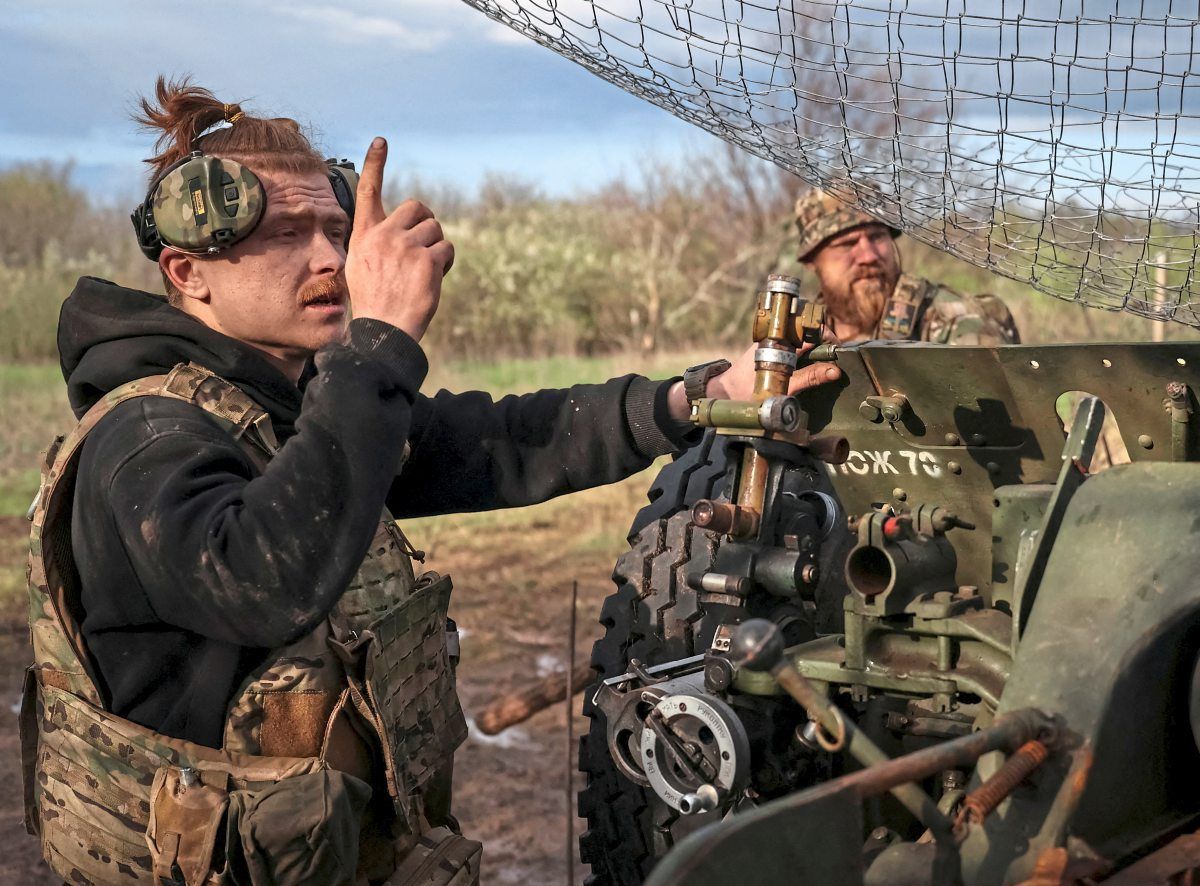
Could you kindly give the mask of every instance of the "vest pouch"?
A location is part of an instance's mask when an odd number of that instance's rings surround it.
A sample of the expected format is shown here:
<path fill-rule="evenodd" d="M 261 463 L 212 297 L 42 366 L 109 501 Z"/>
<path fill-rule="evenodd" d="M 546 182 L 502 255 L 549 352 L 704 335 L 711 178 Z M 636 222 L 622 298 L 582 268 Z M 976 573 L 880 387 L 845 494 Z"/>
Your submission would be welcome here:
<path fill-rule="evenodd" d="M 472 886 L 479 883 L 480 862 L 483 848 L 481 843 L 465 838 L 446 827 L 437 827 L 421 835 L 416 845 L 403 859 L 395 872 L 386 882 L 385 886 Z"/>
<path fill-rule="evenodd" d="M 413 833 L 420 831 L 423 812 L 415 807 L 417 797 L 466 737 L 466 722 L 457 696 L 454 673 L 447 646 L 446 620 L 452 585 L 448 577 L 426 572 L 416 583 L 412 593 L 368 626 L 357 639 L 344 647 L 347 656 L 360 664 L 346 669 L 366 698 L 385 749 L 384 759 L 395 761 L 395 771 L 387 773 L 397 812 Z"/>
<path fill-rule="evenodd" d="M 319 884 L 333 886 L 351 886 L 356 880 L 362 819 L 372 790 L 366 782 L 339 770 L 327 769 L 291 777 L 257 790 L 234 791 L 230 794 L 225 835 L 225 872 L 218 882 L 237 886 L 287 884 Z"/>
<path fill-rule="evenodd" d="M 185 767 L 165 766 L 157 771 L 151 790 L 150 815 L 146 836 L 149 846 L 154 877 L 161 883 L 183 883 L 187 886 L 200 886 L 207 881 L 214 866 L 214 855 L 218 834 L 223 827 L 230 796 L 224 786 L 228 776 Z"/>
<path fill-rule="evenodd" d="M 186 886 L 272 886 L 276 884 L 311 883 L 349 886 L 355 882 L 362 817 L 372 790 L 366 782 L 337 770 L 323 769 L 228 791 L 228 776 L 224 771 L 165 766 L 157 773 L 152 790 L 150 823 L 147 832 L 153 870 L 158 883 L 180 883 Z"/>

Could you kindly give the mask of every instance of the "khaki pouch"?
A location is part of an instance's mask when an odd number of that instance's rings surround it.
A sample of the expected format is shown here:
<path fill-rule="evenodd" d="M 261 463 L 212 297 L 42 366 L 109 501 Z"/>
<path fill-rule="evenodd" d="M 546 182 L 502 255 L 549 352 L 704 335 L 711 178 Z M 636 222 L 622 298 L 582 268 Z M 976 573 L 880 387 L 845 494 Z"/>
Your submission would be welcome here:
<path fill-rule="evenodd" d="M 482 844 L 464 837 L 445 827 L 438 827 L 422 834 L 414 847 L 403 859 L 393 874 L 386 882 L 386 886 L 475 886 L 479 881 Z"/>
<path fill-rule="evenodd" d="M 158 770 L 152 791 L 150 824 L 147 833 L 155 875 L 160 882 L 233 886 L 315 883 L 337 886 L 354 884 L 362 816 L 372 791 L 366 782 L 338 770 L 323 769 L 241 789 L 228 790 L 229 776 L 222 771 L 181 769 L 171 766 Z"/>
<path fill-rule="evenodd" d="M 227 774 L 204 773 L 211 782 L 206 784 L 200 770 L 167 766 L 158 770 L 151 791 L 151 807 L 147 835 L 154 875 L 159 882 L 175 883 L 177 868 L 186 886 L 199 886 L 206 881 L 213 867 L 213 852 L 218 832 L 223 824 L 228 803 L 228 792 L 213 781 L 226 782 Z"/>

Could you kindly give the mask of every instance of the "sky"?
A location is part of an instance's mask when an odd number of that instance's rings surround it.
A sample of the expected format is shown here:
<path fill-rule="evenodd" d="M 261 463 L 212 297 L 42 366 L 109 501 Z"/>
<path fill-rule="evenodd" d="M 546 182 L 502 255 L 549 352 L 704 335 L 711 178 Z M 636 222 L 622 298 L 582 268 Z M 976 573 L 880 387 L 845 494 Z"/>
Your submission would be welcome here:
<path fill-rule="evenodd" d="M 359 161 L 372 135 L 385 134 L 391 143 L 389 174 L 450 183 L 470 192 L 489 171 L 536 182 L 550 194 L 567 194 L 635 173 L 646 157 L 670 161 L 717 146 L 717 139 L 632 96 L 456 0 L 346 0 L 335 6 L 303 0 L 239 0 L 218 5 L 159 0 L 0 0 L 0 167 L 31 160 L 72 161 L 77 182 L 102 199 L 130 202 L 139 199 L 151 140 L 128 119 L 136 97 L 151 88 L 156 74 L 191 74 L 223 100 L 243 101 L 250 113 L 290 116 L 314 127 L 326 153 Z M 1150 179 L 1180 181 L 1190 201 L 1200 186 L 1196 25 L 1200 0 L 1060 0 L 1060 11 L 1033 0 L 1008 3 L 1002 20 L 989 0 L 817 0 L 793 6 L 826 45 L 849 41 L 850 61 L 886 73 L 891 51 L 904 53 L 903 80 L 919 84 L 926 113 L 946 114 L 945 78 L 955 79 L 955 143 L 968 172 L 993 191 L 997 157 L 1013 157 L 1010 187 L 1024 174 L 1039 192 L 1057 170 L 1068 191 L 1110 175 L 1134 184 L 1114 198 L 1143 205 L 1157 193 Z M 835 98 L 815 110 L 825 125 L 838 126 L 837 89 L 858 87 L 829 73 L 833 56 L 800 54 L 793 81 L 779 63 L 789 48 L 774 5 L 695 0 L 679 4 L 633 0 L 553 0 L 559 22 L 546 26 L 545 0 L 522 0 L 532 26 L 593 46 L 600 21 L 606 54 L 634 76 L 647 76 L 646 60 L 703 114 L 711 96 L 694 94 L 714 70 L 731 79 L 712 94 L 741 114 L 737 78 L 745 77 L 758 109 L 775 115 L 802 89 Z M 777 132 L 797 160 L 833 169 L 842 153 L 837 139 L 798 150 L 787 123 Z M 941 149 L 939 128 L 932 147 L 913 139 L 914 165 Z M 890 87 L 885 101 L 866 93 L 859 106 L 890 116 Z M 1048 136 L 1067 121 L 1060 137 L 1075 150 L 1069 158 Z M 997 103 L 997 92 L 1034 97 Z M 1053 110 L 1064 97 L 1073 109 L 1068 115 Z M 493 0 L 502 9 L 517 9 L 517 0 Z"/>
<path fill-rule="evenodd" d="M 645 155 L 670 158 L 717 143 L 712 137 L 627 94 L 455 0 L 346 0 L 336 5 L 260 0 L 198 5 L 159 0 L 21 2 L 0 0 L 0 168 L 29 160 L 73 161 L 77 183 L 105 201 L 137 200 L 144 185 L 140 160 L 149 155 L 150 139 L 128 119 L 136 96 L 151 89 L 156 75 L 191 75 L 223 100 L 244 102 L 248 112 L 293 117 L 315 128 L 323 150 L 359 162 L 372 136 L 382 134 L 390 140 L 389 176 L 415 175 L 472 190 L 489 171 L 536 181 L 550 194 L 569 194 L 636 171 Z"/>

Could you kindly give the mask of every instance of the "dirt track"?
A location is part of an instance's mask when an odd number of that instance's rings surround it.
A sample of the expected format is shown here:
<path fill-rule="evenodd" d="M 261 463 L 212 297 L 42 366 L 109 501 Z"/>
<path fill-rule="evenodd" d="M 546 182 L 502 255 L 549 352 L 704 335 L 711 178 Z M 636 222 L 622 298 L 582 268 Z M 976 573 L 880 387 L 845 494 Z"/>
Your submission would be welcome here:
<path fill-rule="evenodd" d="M 586 657 L 600 629 L 596 622 L 601 600 L 608 592 L 613 553 L 604 545 L 573 552 L 571 540 L 581 529 L 574 520 L 541 520 L 439 531 L 426 566 L 454 575 L 456 587 L 452 612 L 463 632 L 460 692 L 468 718 L 497 695 L 565 663 L 571 576 L 580 576 L 578 656 Z M 456 757 L 456 812 L 467 834 L 485 843 L 483 883 L 558 884 L 566 883 L 565 707 L 558 705 L 490 740 L 474 730 Z M 58 884 L 41 862 L 36 841 L 25 834 L 22 821 L 16 708 L 24 665 L 29 661 L 24 610 L 0 613 L 0 847 L 0 884 Z M 0 533 L 25 533 L 27 525 L 22 519 L 0 519 Z M 628 522 L 628 504 L 613 502 L 614 518 Z M 585 721 L 576 713 L 576 736 L 585 728 Z M 586 870 L 577 865 L 574 882 L 582 882 Z"/>

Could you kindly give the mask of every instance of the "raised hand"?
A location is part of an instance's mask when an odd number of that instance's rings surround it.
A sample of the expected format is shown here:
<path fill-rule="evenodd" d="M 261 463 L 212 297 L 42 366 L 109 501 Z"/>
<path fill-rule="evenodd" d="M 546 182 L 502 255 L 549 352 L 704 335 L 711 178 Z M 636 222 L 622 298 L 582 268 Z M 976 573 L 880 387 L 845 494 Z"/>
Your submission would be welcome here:
<path fill-rule="evenodd" d="M 354 226 L 347 257 L 346 276 L 354 318 L 378 319 L 397 327 L 419 341 L 424 334 L 439 305 L 442 280 L 453 264 L 455 247 L 444 237 L 442 228 L 429 208 L 415 200 L 405 200 L 388 217 L 382 205 L 383 176 L 387 153 L 387 142 L 377 136 L 368 149 L 357 188 Z"/>

